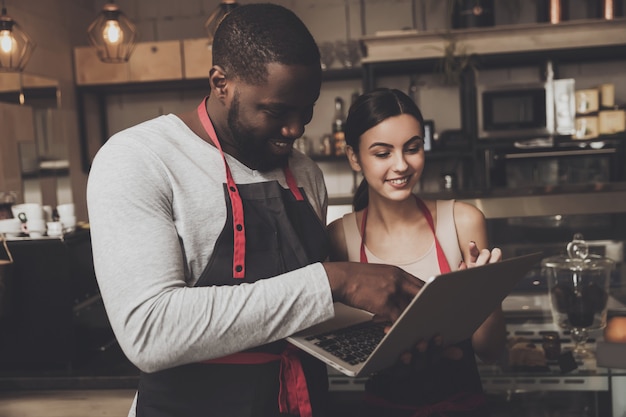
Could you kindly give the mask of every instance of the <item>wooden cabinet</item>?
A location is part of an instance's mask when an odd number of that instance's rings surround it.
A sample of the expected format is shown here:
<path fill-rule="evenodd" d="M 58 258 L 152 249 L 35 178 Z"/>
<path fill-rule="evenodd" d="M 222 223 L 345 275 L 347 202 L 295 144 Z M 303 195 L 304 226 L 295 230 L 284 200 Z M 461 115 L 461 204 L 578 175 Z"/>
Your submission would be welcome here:
<path fill-rule="evenodd" d="M 112 84 L 128 82 L 130 78 L 129 71 L 129 67 L 128 63 L 104 63 L 99 59 L 95 48 L 89 47 L 78 47 L 74 49 L 75 79 L 77 85 L 104 84 Z"/>
<path fill-rule="evenodd" d="M 209 72 L 212 65 L 212 50 L 207 38 L 200 38 L 198 39 L 187 39 L 183 40 L 183 62 L 184 78 L 189 79 L 208 78 Z"/>
<path fill-rule="evenodd" d="M 181 41 L 146 42 L 137 44 L 128 62 L 124 63 L 105 63 L 99 60 L 95 47 L 78 47 L 74 49 L 75 61 L 75 77 L 77 85 L 117 84 L 135 82 L 144 82 L 166 80 L 179 80 L 183 78 L 181 46 Z"/>
<path fill-rule="evenodd" d="M 182 79 L 182 68 L 181 41 L 174 41 L 148 42 L 137 44 L 128 62 L 129 68 L 129 77 L 131 82 L 141 82 L 163 80 L 177 80 Z"/>

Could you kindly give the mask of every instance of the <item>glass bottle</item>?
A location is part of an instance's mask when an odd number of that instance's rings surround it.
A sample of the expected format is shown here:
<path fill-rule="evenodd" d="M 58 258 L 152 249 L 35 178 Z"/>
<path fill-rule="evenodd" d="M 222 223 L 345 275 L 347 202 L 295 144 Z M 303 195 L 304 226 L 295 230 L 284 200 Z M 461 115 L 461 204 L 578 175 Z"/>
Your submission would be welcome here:
<path fill-rule="evenodd" d="M 332 133 L 334 150 L 334 154 L 337 156 L 345 155 L 345 150 L 346 144 L 344 127 L 345 129 L 345 123 L 344 102 L 341 97 L 335 97 L 335 111 L 333 120 L 332 125 Z"/>

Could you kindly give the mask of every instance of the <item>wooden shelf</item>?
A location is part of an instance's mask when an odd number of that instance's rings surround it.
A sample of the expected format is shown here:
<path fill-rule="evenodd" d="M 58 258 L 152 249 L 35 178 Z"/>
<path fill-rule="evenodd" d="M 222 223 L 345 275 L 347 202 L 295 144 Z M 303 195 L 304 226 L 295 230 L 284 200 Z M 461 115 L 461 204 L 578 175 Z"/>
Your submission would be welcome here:
<path fill-rule="evenodd" d="M 471 55 L 490 56 L 503 54 L 508 55 L 549 52 L 552 57 L 556 51 L 566 51 L 586 49 L 626 47 L 626 17 L 612 20 L 588 19 L 565 22 L 558 24 L 505 25 L 486 28 L 428 32 L 402 31 L 376 36 L 369 36 L 360 38 L 367 55 L 361 59 L 364 64 L 398 61 L 438 59 L 442 57 L 445 49 L 449 42 L 456 42 L 456 50 L 463 55 Z M 577 53 L 578 60 L 586 58 Z"/>

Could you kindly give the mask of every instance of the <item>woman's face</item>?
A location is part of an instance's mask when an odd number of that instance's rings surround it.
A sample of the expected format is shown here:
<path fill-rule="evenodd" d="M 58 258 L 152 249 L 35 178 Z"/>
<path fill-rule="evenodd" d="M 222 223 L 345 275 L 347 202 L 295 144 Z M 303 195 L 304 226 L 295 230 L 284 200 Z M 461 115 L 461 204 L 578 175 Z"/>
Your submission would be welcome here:
<path fill-rule="evenodd" d="M 347 151 L 351 167 L 356 171 L 360 171 L 368 182 L 370 199 L 376 194 L 386 199 L 400 201 L 410 197 L 413 189 L 419 180 L 423 171 L 425 159 L 423 146 L 422 127 L 418 121 L 410 114 L 402 114 L 387 119 L 362 134 L 360 138 L 358 156 L 350 147 Z"/>

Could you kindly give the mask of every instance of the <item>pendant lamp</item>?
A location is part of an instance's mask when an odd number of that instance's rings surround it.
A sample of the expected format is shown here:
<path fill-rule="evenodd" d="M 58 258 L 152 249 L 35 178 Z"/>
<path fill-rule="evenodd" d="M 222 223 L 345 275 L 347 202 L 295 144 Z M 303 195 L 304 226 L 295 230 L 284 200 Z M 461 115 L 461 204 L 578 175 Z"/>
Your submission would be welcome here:
<path fill-rule="evenodd" d="M 122 63 L 128 60 L 135 46 L 137 38 L 137 33 L 136 26 L 130 21 L 113 1 L 111 1 L 103 6 L 101 13 L 93 23 L 88 28 L 88 35 L 90 43 L 96 48 L 99 59 L 103 62 L 108 63 Z"/>
<path fill-rule="evenodd" d="M 235 0 L 222 0 L 218 6 L 210 15 L 204 25 L 209 40 L 209 44 L 212 44 L 215 33 L 217 27 L 221 21 L 228 13 L 239 5 Z"/>
<path fill-rule="evenodd" d="M 7 15 L 7 11 L 3 0 L 0 18 L 0 72 L 21 72 L 27 64 L 36 45 L 30 38 L 11 17 Z"/>

